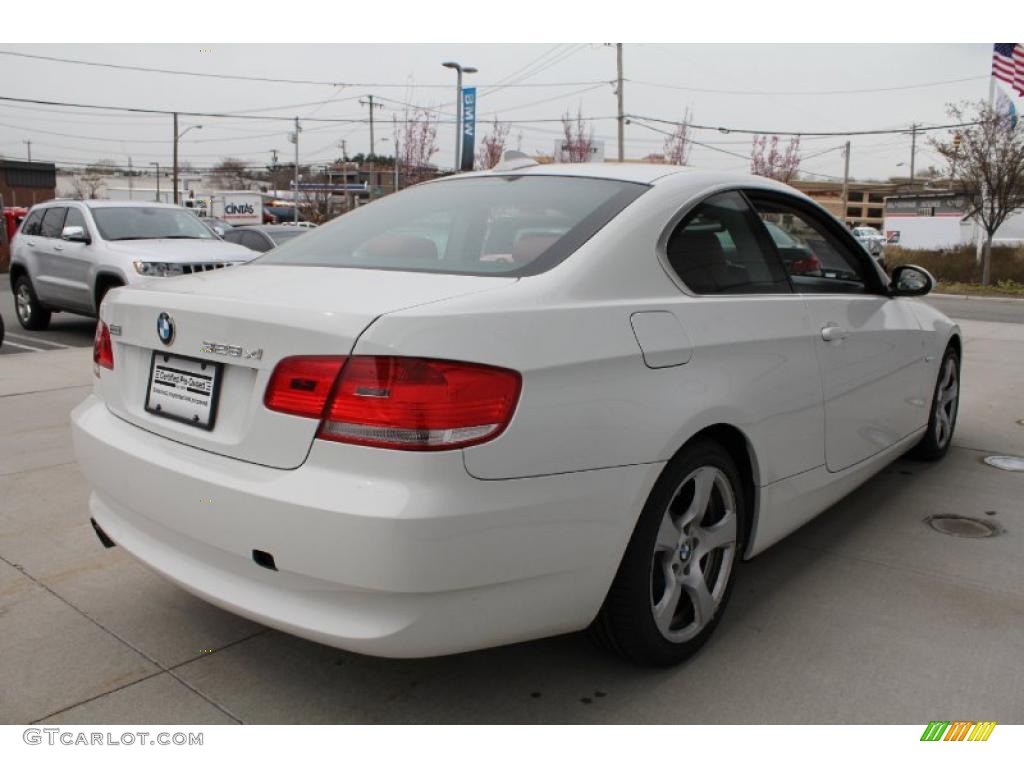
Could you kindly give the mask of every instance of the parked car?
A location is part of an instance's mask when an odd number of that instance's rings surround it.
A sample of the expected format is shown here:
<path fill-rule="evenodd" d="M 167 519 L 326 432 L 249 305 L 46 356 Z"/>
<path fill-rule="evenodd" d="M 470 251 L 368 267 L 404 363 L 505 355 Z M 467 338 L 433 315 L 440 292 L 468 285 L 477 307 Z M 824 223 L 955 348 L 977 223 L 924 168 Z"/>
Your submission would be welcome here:
<path fill-rule="evenodd" d="M 884 268 L 884 247 L 886 243 L 886 238 L 875 228 L 868 226 L 862 226 L 853 228 L 852 232 L 857 241 L 861 243 L 871 256 L 873 256 Z"/>
<path fill-rule="evenodd" d="M 295 212 L 294 207 L 288 206 L 264 206 L 263 213 L 264 223 L 269 224 L 282 223 L 286 221 L 295 222 Z M 298 219 L 300 223 L 306 221 L 300 212 Z"/>
<path fill-rule="evenodd" d="M 201 221 L 217 235 L 222 238 L 228 231 L 234 228 L 233 225 L 222 219 L 213 217 L 199 217 Z"/>
<path fill-rule="evenodd" d="M 519 160 L 484 171 L 427 182 L 369 204 L 285 244 L 239 270 L 164 280 L 112 294 L 102 307 L 95 348 L 97 386 L 72 414 L 75 451 L 92 488 L 89 509 L 102 541 L 117 544 L 184 588 L 228 610 L 294 634 L 357 652 L 402 658 L 446 654 L 590 628 L 603 645 L 641 664 L 671 665 L 695 653 L 714 631 L 728 602 L 740 560 L 755 556 L 823 511 L 910 449 L 937 460 L 949 449 L 957 417 L 961 343 L 959 328 L 938 310 L 916 300 L 933 286 L 924 269 L 901 265 L 889 280 L 841 223 L 802 193 L 766 178 L 646 164 L 542 165 Z M 822 266 L 812 274 L 789 274 L 764 221 L 810 247 Z"/>
<path fill-rule="evenodd" d="M 262 253 L 270 250 L 287 241 L 306 233 L 308 229 L 304 227 L 291 225 L 252 225 L 236 227 L 223 235 L 224 239 L 229 242 L 238 244 L 255 251 Z"/>
<path fill-rule="evenodd" d="M 255 257 L 251 251 L 219 239 L 194 214 L 178 206 L 157 203 L 57 200 L 33 206 L 12 244 L 10 277 L 19 323 L 28 330 L 44 330 L 48 325 L 53 311 L 67 311 L 94 317 L 107 292 L 112 288 L 140 283 L 149 278 L 203 272 L 244 263 Z"/>

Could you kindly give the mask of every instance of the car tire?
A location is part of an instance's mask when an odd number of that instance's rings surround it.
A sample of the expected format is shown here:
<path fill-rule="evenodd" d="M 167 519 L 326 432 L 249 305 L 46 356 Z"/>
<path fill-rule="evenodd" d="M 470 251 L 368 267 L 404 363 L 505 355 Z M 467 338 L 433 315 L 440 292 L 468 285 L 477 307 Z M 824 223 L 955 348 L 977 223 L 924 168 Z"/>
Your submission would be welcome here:
<path fill-rule="evenodd" d="M 27 275 L 21 275 L 16 279 L 14 287 L 16 316 L 24 329 L 35 331 L 44 330 L 48 327 L 51 317 L 51 311 L 43 306 L 39 301 L 35 293 L 30 280 Z"/>
<path fill-rule="evenodd" d="M 695 654 L 715 631 L 730 595 L 741 550 L 746 512 L 741 476 L 730 454 L 717 442 L 701 439 L 683 448 L 667 465 L 648 498 L 603 605 L 590 630 L 598 644 L 640 665 L 664 667 L 678 664 Z"/>
<path fill-rule="evenodd" d="M 955 429 L 958 412 L 960 381 L 960 357 L 956 349 L 951 346 L 945 350 L 933 394 L 927 431 L 912 452 L 916 457 L 928 461 L 936 461 L 945 456 L 949 449 Z"/>

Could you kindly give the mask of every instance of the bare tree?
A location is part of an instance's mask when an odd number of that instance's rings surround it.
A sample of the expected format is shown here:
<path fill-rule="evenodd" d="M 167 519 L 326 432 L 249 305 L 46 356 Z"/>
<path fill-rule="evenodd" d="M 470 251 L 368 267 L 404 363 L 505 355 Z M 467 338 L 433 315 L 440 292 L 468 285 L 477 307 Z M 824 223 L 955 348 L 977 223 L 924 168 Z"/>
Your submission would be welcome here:
<path fill-rule="evenodd" d="M 438 150 L 436 141 L 437 133 L 436 121 L 426 109 L 412 109 L 407 108 L 402 119 L 395 124 L 395 138 L 399 146 L 398 160 L 401 177 L 406 185 L 415 184 L 433 176 L 436 170 L 430 162 Z"/>
<path fill-rule="evenodd" d="M 72 195 L 74 199 L 86 200 L 87 199 L 97 199 L 104 186 L 104 182 L 101 176 L 96 174 L 88 173 L 73 176 L 71 183 Z"/>
<path fill-rule="evenodd" d="M 593 144 L 593 135 L 591 127 L 585 122 L 580 107 L 574 119 L 567 111 L 562 118 L 562 124 L 564 137 L 562 145 L 562 161 L 571 163 L 590 162 Z"/>
<path fill-rule="evenodd" d="M 228 157 L 221 160 L 212 170 L 212 175 L 221 188 L 227 190 L 235 190 L 246 189 L 248 185 L 247 176 L 247 166 L 243 160 Z"/>
<path fill-rule="evenodd" d="M 509 123 L 500 123 L 496 116 L 489 131 L 482 137 L 477 162 L 478 168 L 486 170 L 492 168 L 500 162 L 505 151 L 511 127 Z"/>
<path fill-rule="evenodd" d="M 931 139 L 930 144 L 950 163 L 950 176 L 962 190 L 967 199 L 968 216 L 976 219 L 986 234 L 982 255 L 982 283 L 989 286 L 991 279 L 991 253 L 994 234 L 1011 213 L 1024 207 L 1024 134 L 1009 116 L 985 102 L 965 103 L 948 106 L 947 113 L 958 123 L 969 123 L 946 141 Z"/>
<path fill-rule="evenodd" d="M 663 147 L 664 162 L 675 165 L 687 165 L 692 147 L 692 131 L 691 127 L 692 117 L 691 109 L 687 107 L 680 122 L 676 126 L 672 133 L 665 139 Z"/>
<path fill-rule="evenodd" d="M 780 140 L 778 135 L 760 135 L 754 137 L 751 155 L 751 173 L 778 180 L 787 183 L 796 177 L 801 161 L 799 136 L 792 137 L 784 150 L 780 150 L 779 144 Z"/>

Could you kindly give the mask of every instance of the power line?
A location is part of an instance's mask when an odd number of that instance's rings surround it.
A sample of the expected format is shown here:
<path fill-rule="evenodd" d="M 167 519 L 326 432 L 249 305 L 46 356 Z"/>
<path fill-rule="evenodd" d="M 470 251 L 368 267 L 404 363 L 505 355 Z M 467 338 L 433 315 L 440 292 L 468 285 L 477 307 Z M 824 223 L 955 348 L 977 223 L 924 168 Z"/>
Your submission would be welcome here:
<path fill-rule="evenodd" d="M 717 89 L 661 83 L 639 80 L 628 80 L 631 84 L 675 90 L 691 92 L 739 96 L 814 96 L 847 95 L 912 90 L 946 85 L 987 80 L 988 75 L 904 85 L 858 89 L 836 90 L 780 91 L 760 91 Z"/>
<path fill-rule="evenodd" d="M 297 85 L 310 85 L 340 88 L 406 88 L 408 83 L 367 83 L 280 78 L 178 70 L 82 60 L 19 52 L 0 50 L 1 55 L 58 63 L 108 69 L 216 79 Z M 501 87 L 547 87 L 592 85 L 600 81 L 575 81 L 560 83 L 534 83 L 518 85 L 501 85 Z M 420 84 L 416 87 L 431 88 L 450 88 L 449 84 Z M 496 84 L 479 87 L 496 87 Z"/>
<path fill-rule="evenodd" d="M 754 135 L 769 135 L 811 137 L 826 137 L 830 136 L 839 137 L 863 135 L 911 134 L 911 128 L 879 129 L 843 131 L 803 131 L 733 128 L 721 126 L 701 125 L 690 123 L 689 127 L 695 130 L 717 131 L 723 133 L 736 133 Z M 978 125 L 977 121 L 960 123 L 929 126 L 917 126 L 916 131 L 920 133 L 931 131 Z M 678 126 L 679 122 L 655 117 L 635 115 L 629 115 L 630 118 L 669 125 Z"/>

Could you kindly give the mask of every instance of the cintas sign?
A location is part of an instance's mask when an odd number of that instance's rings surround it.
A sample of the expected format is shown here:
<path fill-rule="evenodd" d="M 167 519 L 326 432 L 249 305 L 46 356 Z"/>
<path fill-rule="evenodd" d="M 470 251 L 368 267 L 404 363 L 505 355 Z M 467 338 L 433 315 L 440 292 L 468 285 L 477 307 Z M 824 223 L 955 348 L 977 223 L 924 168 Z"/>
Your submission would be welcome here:
<path fill-rule="evenodd" d="M 212 194 L 212 215 L 234 225 L 259 224 L 263 223 L 263 206 L 262 197 L 259 193 L 241 192 L 234 193 L 227 192 Z"/>

